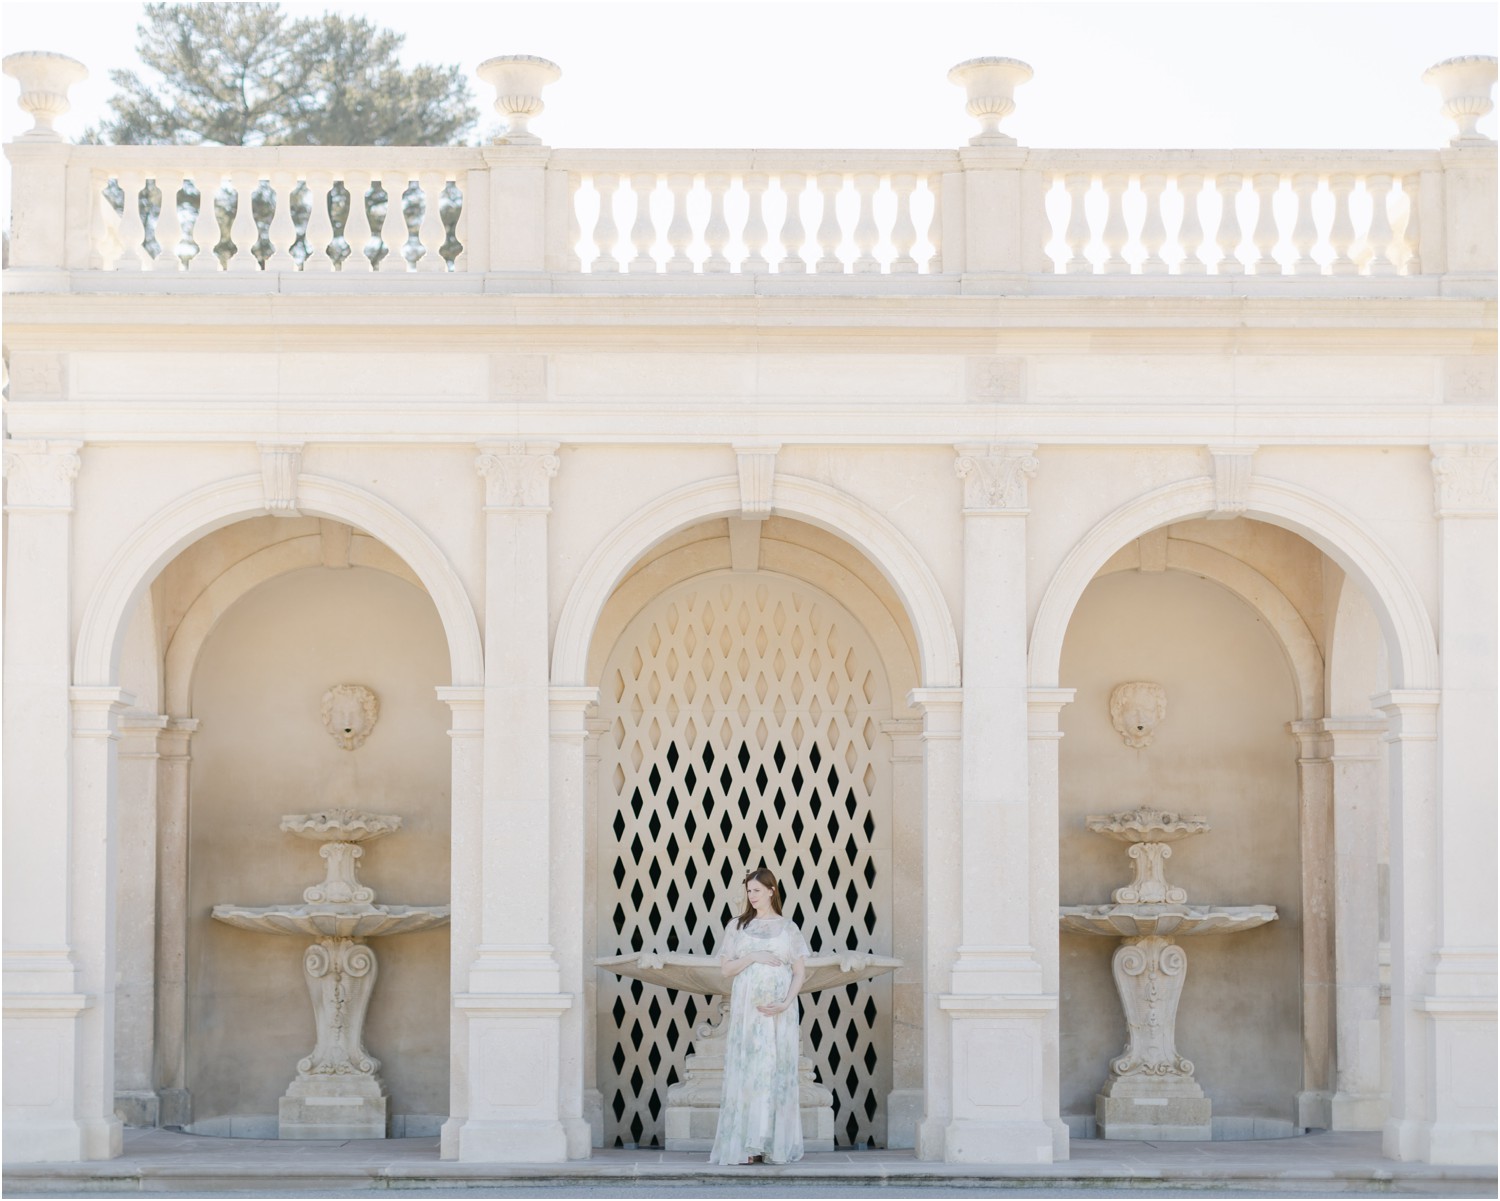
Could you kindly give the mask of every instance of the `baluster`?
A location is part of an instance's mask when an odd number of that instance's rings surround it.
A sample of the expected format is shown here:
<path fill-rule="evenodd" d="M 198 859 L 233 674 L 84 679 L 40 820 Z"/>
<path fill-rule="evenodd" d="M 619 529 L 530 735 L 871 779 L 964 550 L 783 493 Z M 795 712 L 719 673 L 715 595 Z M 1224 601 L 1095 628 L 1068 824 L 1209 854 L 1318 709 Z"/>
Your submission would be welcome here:
<path fill-rule="evenodd" d="M 89 176 L 89 185 L 92 202 L 89 219 L 89 261 L 88 266 L 90 270 L 104 270 L 111 267 L 117 255 L 116 243 L 119 219 L 107 194 L 109 178 L 103 171 L 93 170 Z"/>
<path fill-rule="evenodd" d="M 177 206 L 177 194 L 181 187 L 180 172 L 169 171 L 165 178 L 158 178 L 155 182 L 161 194 L 160 210 L 156 226 L 156 238 L 160 249 L 151 269 L 157 272 L 176 273 L 184 268 L 178 254 L 179 244 L 182 240 L 181 224 Z"/>
<path fill-rule="evenodd" d="M 787 199 L 786 214 L 779 236 L 784 253 L 777 270 L 781 274 L 806 274 L 807 264 L 801 253 L 806 237 L 801 215 L 801 201 L 807 190 L 807 176 L 802 172 L 788 172 L 781 175 L 780 182 Z"/>
<path fill-rule="evenodd" d="M 364 252 L 370 235 L 369 217 L 367 207 L 367 197 L 372 187 L 372 173 L 368 171 L 346 171 L 342 181 L 348 193 L 349 214 L 347 218 L 343 237 L 349 243 L 350 253 L 343 263 L 342 270 L 361 270 L 359 264 L 364 263 L 364 270 L 373 270 L 374 266 Z"/>
<path fill-rule="evenodd" d="M 414 174 L 423 192 L 424 208 L 420 224 L 420 239 L 424 252 L 416 265 L 418 271 L 426 273 L 447 273 L 448 265 L 439 252 L 447 236 L 441 218 L 441 196 L 447 180 L 444 173 L 428 171 Z"/>
<path fill-rule="evenodd" d="M 385 267 L 390 256 L 391 246 L 384 239 L 383 232 L 388 219 L 393 190 L 398 213 L 401 206 L 401 193 L 404 189 L 404 181 L 390 177 L 394 174 L 388 171 L 371 179 L 368 202 L 360 206 L 365 216 L 370 236 L 362 251 L 373 272 Z M 405 263 L 402 259 L 398 271 L 405 271 Z M 388 177 L 392 186 L 386 186 Z"/>
<path fill-rule="evenodd" d="M 221 171 L 207 170 L 200 173 L 195 182 L 199 191 L 199 204 L 192 232 L 192 237 L 196 247 L 194 261 L 203 271 L 218 272 L 225 269 L 214 249 L 222 237 L 219 225 L 216 202 L 224 186 L 224 177 Z"/>
<path fill-rule="evenodd" d="M 1321 274 L 1321 268 L 1311 253 L 1317 241 L 1317 232 L 1313 212 L 1313 200 L 1318 184 L 1318 175 L 1310 172 L 1300 172 L 1292 177 L 1292 189 L 1296 199 L 1297 211 L 1291 239 L 1297 255 L 1292 268 L 1294 274 L 1303 275 Z"/>
<path fill-rule="evenodd" d="M 911 200 L 916 184 L 916 175 L 908 173 L 894 175 L 891 181 L 896 200 L 896 213 L 891 232 L 891 240 L 895 254 L 890 269 L 892 273 L 915 273 L 919 266 L 911 253 L 916 241 L 916 232 L 911 211 Z"/>
<path fill-rule="evenodd" d="M 688 199 L 694 185 L 694 176 L 689 173 L 673 173 L 668 176 L 668 188 L 672 196 L 673 204 L 672 214 L 668 229 L 668 242 L 673 252 L 666 265 L 668 273 L 689 273 L 694 271 L 694 265 L 688 251 L 692 241 L 692 232 L 688 211 Z"/>
<path fill-rule="evenodd" d="M 1216 177 L 1215 186 L 1222 200 L 1222 208 L 1216 238 L 1216 242 L 1221 254 L 1216 270 L 1219 275 L 1239 275 L 1244 273 L 1244 265 L 1238 258 L 1237 249 L 1243 238 L 1236 202 L 1243 188 L 1243 177 L 1235 173 L 1227 173 Z"/>
<path fill-rule="evenodd" d="M 1254 272 L 1258 275 L 1276 275 L 1282 273 L 1282 268 L 1274 253 L 1278 232 L 1274 211 L 1274 197 L 1280 185 L 1280 176 L 1275 173 L 1258 173 L 1253 177 L 1252 186 L 1258 201 L 1257 217 L 1251 240 L 1259 252 L 1254 264 Z"/>
<path fill-rule="evenodd" d="M 742 273 L 765 273 L 770 265 L 763 252 L 768 239 L 768 233 L 763 214 L 763 197 L 769 186 L 769 176 L 764 173 L 747 173 L 741 181 L 748 198 L 748 214 L 742 237 L 746 250 L 746 255 L 741 266 Z"/>
<path fill-rule="evenodd" d="M 724 212 L 724 197 L 730 185 L 729 174 L 715 172 L 705 175 L 705 183 L 710 199 L 710 213 L 704 232 L 704 239 L 708 249 L 708 255 L 703 264 L 703 271 L 713 273 L 728 272 L 730 263 L 724 252 L 729 239 L 729 229 Z"/>
<path fill-rule="evenodd" d="M 651 252 L 656 239 L 656 230 L 651 208 L 651 199 L 656 189 L 657 175 L 651 172 L 640 172 L 630 175 L 630 185 L 635 197 L 636 209 L 630 236 L 636 253 L 627 266 L 630 272 L 656 273 L 659 265 Z"/>
<path fill-rule="evenodd" d="M 578 212 L 578 195 L 581 185 L 581 174 L 576 172 L 568 172 L 567 177 L 567 243 L 565 255 L 567 271 L 576 273 L 582 271 L 582 263 L 578 249 L 582 236 L 582 232 Z M 457 269 L 456 261 L 453 268 Z"/>
<path fill-rule="evenodd" d="M 619 240 L 619 234 L 614 215 L 614 201 L 619 185 L 619 175 L 612 172 L 594 173 L 593 180 L 599 199 L 599 208 L 592 239 L 596 248 L 596 254 L 591 265 L 592 273 L 617 272 L 622 269 L 615 253 Z"/>
<path fill-rule="evenodd" d="M 874 194 L 879 185 L 879 177 L 873 173 L 864 172 L 854 175 L 854 186 L 859 199 L 859 210 L 854 232 L 854 240 L 858 253 L 853 266 L 854 273 L 877 273 L 881 271 L 881 265 L 873 251 L 880 237 L 874 214 Z"/>
<path fill-rule="evenodd" d="M 1160 254 L 1166 235 L 1162 211 L 1162 198 L 1166 185 L 1165 176 L 1157 174 L 1142 175 L 1141 187 L 1146 203 L 1146 212 L 1141 234 L 1141 242 L 1145 254 L 1141 269 L 1143 274 L 1166 274 L 1169 266 Z"/>
<path fill-rule="evenodd" d="M 1204 177 L 1200 174 L 1189 174 L 1179 177 L 1177 183 L 1178 189 L 1183 199 L 1183 216 L 1178 235 L 1178 241 L 1184 256 L 1178 268 L 1180 275 L 1202 275 L 1208 270 L 1201 255 L 1204 234 L 1199 209 L 1203 188 Z"/>
<path fill-rule="evenodd" d="M 1390 254 L 1393 237 L 1388 211 L 1388 200 L 1393 181 L 1389 174 L 1377 174 L 1366 177 L 1366 188 L 1372 199 L 1372 214 L 1367 239 L 1370 256 L 1368 272 L 1373 276 L 1387 276 L 1396 274 L 1396 267 Z"/>
<path fill-rule="evenodd" d="M 400 244 L 391 248 L 393 253 L 385 265 L 389 270 L 400 273 L 417 273 L 420 269 L 419 264 L 427 254 L 420 237 L 421 221 L 426 202 L 420 192 L 420 182 L 414 173 L 398 171 L 390 173 L 394 176 L 388 189 L 390 207 L 395 208 L 398 223 L 397 234 L 404 228 L 407 236 Z"/>
<path fill-rule="evenodd" d="M 1356 178 L 1351 174 L 1337 174 L 1330 177 L 1329 184 L 1334 201 L 1334 217 L 1329 237 L 1334 256 L 1330 266 L 1331 275 L 1350 275 L 1358 273 L 1358 266 L 1350 254 L 1355 237 L 1350 206 Z"/>
<path fill-rule="evenodd" d="M 236 205 L 230 226 L 230 239 L 237 247 L 227 266 L 227 271 L 238 274 L 250 273 L 259 270 L 260 265 L 253 255 L 252 250 L 258 238 L 258 230 L 253 217 L 253 194 L 260 182 L 258 174 L 252 171 L 235 171 L 230 176 L 231 184 L 236 194 Z"/>
<path fill-rule="evenodd" d="M 274 191 L 274 210 L 268 233 L 274 251 L 265 264 L 266 271 L 298 271 L 298 265 L 290 251 L 297 237 L 291 202 L 292 194 L 298 182 L 296 174 L 285 170 L 277 170 L 272 175 L 271 185 Z"/>
<path fill-rule="evenodd" d="M 118 223 L 120 244 L 114 264 L 114 269 L 120 271 L 139 271 L 145 269 L 147 261 L 144 245 L 146 230 L 140 215 L 140 194 L 145 180 L 140 172 L 132 171 L 118 173 L 117 182 L 123 193 L 123 210 Z"/>
<path fill-rule="evenodd" d="M 1420 194 L 1421 176 L 1418 172 L 1402 178 L 1402 188 L 1407 204 L 1407 218 L 1403 233 L 1403 239 L 1407 252 L 1403 270 L 1405 275 L 1414 275 L 1421 274 L 1420 243 L 1421 239 L 1419 198 Z"/>
<path fill-rule="evenodd" d="M 1086 197 L 1091 187 L 1092 177 L 1085 173 L 1071 173 L 1065 176 L 1064 183 L 1070 202 L 1069 218 L 1065 232 L 1065 238 L 1070 254 L 1065 266 L 1065 272 L 1078 274 L 1093 273 L 1094 267 L 1086 252 L 1090 237 L 1090 231 L 1086 210 Z"/>
<path fill-rule="evenodd" d="M 308 254 L 303 263 L 303 271 L 326 272 L 332 270 L 332 261 L 327 250 L 333 238 L 333 228 L 328 205 L 334 177 L 332 173 L 323 171 L 309 172 L 307 179 L 309 214 L 306 232 L 304 236 Z"/>
<path fill-rule="evenodd" d="M 1108 255 L 1102 267 L 1105 274 L 1130 273 L 1130 265 L 1122 253 L 1128 239 L 1128 231 L 1124 216 L 1124 198 L 1128 183 L 1128 177 L 1125 173 L 1113 172 L 1103 175 L 1103 183 L 1108 205 L 1107 215 L 1102 238 Z"/>
<path fill-rule="evenodd" d="M 928 226 L 928 240 L 934 249 L 928 263 L 928 273 L 939 274 L 943 272 L 942 247 L 942 217 L 941 174 L 935 173 L 927 177 L 928 189 L 932 197 L 932 211 Z"/>
<path fill-rule="evenodd" d="M 842 237 L 837 210 L 837 197 L 843 186 L 843 177 L 841 173 L 821 173 L 816 178 L 816 184 L 822 198 L 822 213 L 816 236 L 821 252 L 815 267 L 816 273 L 843 273 L 844 265 L 837 252 Z"/>

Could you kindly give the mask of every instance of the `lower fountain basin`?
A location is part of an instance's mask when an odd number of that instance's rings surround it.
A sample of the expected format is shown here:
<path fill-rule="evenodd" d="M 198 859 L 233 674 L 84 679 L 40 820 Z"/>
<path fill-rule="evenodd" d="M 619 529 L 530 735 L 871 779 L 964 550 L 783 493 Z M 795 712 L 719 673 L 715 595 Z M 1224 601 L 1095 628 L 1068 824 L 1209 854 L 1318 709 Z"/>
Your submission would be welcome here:
<path fill-rule="evenodd" d="M 212 918 L 238 928 L 264 933 L 313 937 L 366 938 L 416 932 L 446 924 L 450 917 L 450 906 L 415 906 L 352 904 L 309 904 L 253 908 L 221 903 L 212 909 Z"/>
<path fill-rule="evenodd" d="M 710 996 L 728 996 L 733 982 L 722 974 L 717 957 L 680 953 L 631 953 L 595 959 L 597 966 L 618 975 L 626 976 L 664 987 Z M 807 957 L 805 961 L 805 977 L 799 993 L 810 993 L 875 977 L 901 967 L 903 961 L 888 957 L 855 953 Z"/>
<path fill-rule="evenodd" d="M 1224 906 L 1201 904 L 1119 904 L 1062 906 L 1059 910 L 1060 926 L 1063 931 L 1113 937 L 1139 937 L 1155 935 L 1174 938 L 1198 935 L 1227 934 L 1254 928 L 1278 919 L 1276 908 L 1270 905 Z"/>

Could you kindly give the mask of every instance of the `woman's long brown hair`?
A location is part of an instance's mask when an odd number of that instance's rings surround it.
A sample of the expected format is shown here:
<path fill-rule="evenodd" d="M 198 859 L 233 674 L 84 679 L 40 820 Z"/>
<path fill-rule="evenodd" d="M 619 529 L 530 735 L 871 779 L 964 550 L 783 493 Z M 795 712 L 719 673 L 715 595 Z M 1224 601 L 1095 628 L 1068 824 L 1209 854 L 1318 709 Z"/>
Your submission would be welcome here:
<path fill-rule="evenodd" d="M 763 866 L 750 872 L 744 878 L 741 884 L 748 885 L 752 880 L 758 882 L 770 892 L 771 905 L 776 915 L 782 915 L 782 903 L 776 877 Z M 738 920 L 738 928 L 744 928 L 756 915 L 755 907 L 750 904 L 747 896 L 745 908 Z"/>

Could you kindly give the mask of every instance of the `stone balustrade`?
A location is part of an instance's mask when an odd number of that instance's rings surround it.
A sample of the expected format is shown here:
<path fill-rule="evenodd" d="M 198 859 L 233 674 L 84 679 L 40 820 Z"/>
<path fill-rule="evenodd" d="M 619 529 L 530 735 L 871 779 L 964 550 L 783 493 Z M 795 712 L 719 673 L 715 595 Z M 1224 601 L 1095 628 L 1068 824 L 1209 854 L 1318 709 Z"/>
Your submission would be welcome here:
<path fill-rule="evenodd" d="M 1476 112 L 1486 111 L 1493 59 L 1457 59 L 1429 71 L 1461 133 L 1447 149 L 1401 151 L 1111 151 L 1026 149 L 991 127 L 1015 106 L 1010 90 L 1030 73 L 1012 59 L 978 59 L 954 69 L 986 129 L 961 151 L 551 150 L 522 127 L 480 148 L 70 146 L 49 127 L 80 67 L 55 55 L 14 55 L 5 60 L 11 74 L 47 76 L 21 95 L 39 125 L 5 147 L 15 169 L 10 290 L 94 289 L 144 291 L 166 286 L 158 276 L 262 278 L 269 289 L 337 275 L 345 287 L 420 286 L 462 290 L 833 290 L 1191 292 L 1348 288 L 1408 292 L 1491 289 L 1493 255 L 1464 231 L 1494 228 L 1495 144 L 1472 130 Z M 559 70 L 543 60 L 514 56 L 491 63 L 511 123 L 541 110 L 540 90 Z M 537 79 L 514 95 L 521 66 Z M 1312 276 L 1364 282 L 1312 284 Z"/>

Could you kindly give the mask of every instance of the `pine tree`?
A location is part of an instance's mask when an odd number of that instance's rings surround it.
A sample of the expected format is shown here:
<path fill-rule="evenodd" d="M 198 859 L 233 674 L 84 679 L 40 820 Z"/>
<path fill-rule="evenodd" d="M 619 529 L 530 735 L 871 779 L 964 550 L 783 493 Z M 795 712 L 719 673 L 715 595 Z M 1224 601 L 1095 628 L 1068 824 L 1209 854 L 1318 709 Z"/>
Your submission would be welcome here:
<path fill-rule="evenodd" d="M 333 14 L 290 20 L 276 3 L 146 3 L 136 53 L 156 79 L 144 79 L 134 71 L 115 70 L 110 76 L 120 91 L 109 101 L 114 115 L 84 140 L 131 144 L 443 145 L 455 143 L 475 125 L 478 115 L 459 67 L 422 64 L 408 70 L 397 59 L 404 36 L 359 18 Z"/>

